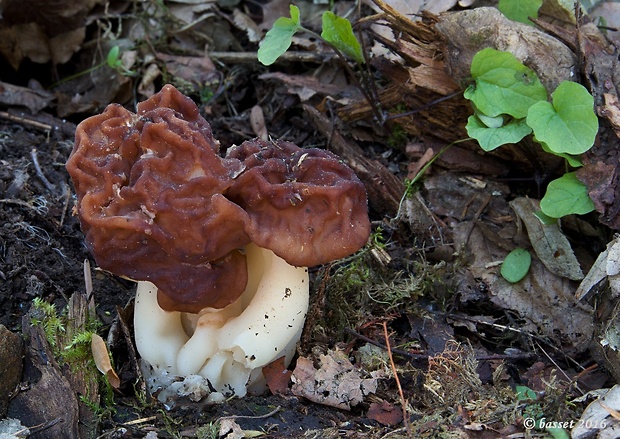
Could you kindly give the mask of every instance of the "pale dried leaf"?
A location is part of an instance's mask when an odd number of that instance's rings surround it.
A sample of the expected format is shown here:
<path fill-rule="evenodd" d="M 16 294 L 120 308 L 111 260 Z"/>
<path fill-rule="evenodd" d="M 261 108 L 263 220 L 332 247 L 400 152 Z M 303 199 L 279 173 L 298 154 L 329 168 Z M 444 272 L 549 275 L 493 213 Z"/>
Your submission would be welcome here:
<path fill-rule="evenodd" d="M 225 418 L 220 421 L 220 428 L 218 437 L 224 437 L 228 439 L 243 439 L 245 436 L 243 431 L 241 427 L 231 418 Z"/>
<path fill-rule="evenodd" d="M 190 4 L 186 3 L 182 4 L 180 3 L 168 5 L 168 9 L 169 13 L 181 22 L 186 24 L 182 29 L 187 29 L 192 27 L 210 17 L 216 16 L 215 15 L 217 7 L 215 2 L 199 2 Z"/>
<path fill-rule="evenodd" d="M 86 34 L 86 27 L 81 27 L 71 31 L 63 33 L 54 37 L 49 40 L 49 45 L 51 53 L 51 61 L 55 64 L 63 64 L 69 61 L 72 55 L 80 49 Z"/>
<path fill-rule="evenodd" d="M 608 277 L 609 283 L 612 293 L 613 298 L 620 296 L 620 245 L 619 238 L 616 237 L 611 245 L 608 245 L 608 255 L 607 259 L 606 270 Z"/>
<path fill-rule="evenodd" d="M 98 370 L 107 377 L 108 381 L 113 388 L 118 388 L 120 385 L 120 379 L 112 367 L 107 347 L 103 339 L 98 334 L 93 334 L 91 340 L 91 347 L 94 361 Z"/>
<path fill-rule="evenodd" d="M 288 17 L 290 13 L 290 0 L 272 0 L 262 5 L 263 15 L 263 20 L 259 28 L 265 31 L 271 29 L 274 23 L 278 18 L 283 16 Z"/>
<path fill-rule="evenodd" d="M 610 389 L 601 397 L 589 404 L 582 414 L 581 417 L 571 432 L 571 439 L 583 439 L 592 437 L 603 438 L 615 438 L 620 437 L 620 424 L 611 416 L 610 411 L 620 411 L 620 385 L 615 385 Z"/>
<path fill-rule="evenodd" d="M 536 253 L 542 262 L 550 272 L 562 277 L 573 280 L 582 280 L 584 276 L 579 263 L 568 240 L 560 228 L 557 223 L 549 225 L 544 224 L 533 214 L 541 209 L 537 200 L 521 197 L 512 201 L 510 205 L 526 227 L 530 241 Z"/>
<path fill-rule="evenodd" d="M 253 430 L 243 430 L 239 424 L 235 422 L 234 417 L 228 418 L 221 418 L 220 423 L 219 437 L 229 439 L 239 439 L 260 437 L 265 435 L 265 433 L 261 431 Z"/>
<path fill-rule="evenodd" d="M 255 135 L 265 141 L 269 140 L 268 139 L 268 133 L 265 122 L 264 114 L 261 105 L 256 105 L 252 107 L 250 115 L 250 124 Z"/>
<path fill-rule="evenodd" d="M 241 30 L 245 31 L 247 35 L 249 40 L 256 43 L 262 39 L 263 33 L 255 22 L 246 14 L 239 10 L 240 9 L 235 8 L 233 12 L 233 19 L 236 26 Z"/>
<path fill-rule="evenodd" d="M 595 292 L 595 289 L 607 276 L 608 253 L 611 242 L 604 251 L 600 253 L 590 270 L 581 282 L 575 293 L 576 300 L 584 300 L 589 298 L 590 294 Z M 617 240 L 612 241 L 617 243 Z"/>
<path fill-rule="evenodd" d="M 212 60 L 207 56 L 198 57 L 169 55 L 164 53 L 156 53 L 157 58 L 165 63 L 167 73 L 176 80 L 180 80 L 190 84 L 197 88 L 210 83 L 215 79 L 217 75 L 216 68 Z"/>
<path fill-rule="evenodd" d="M 37 90 L 30 88 L 22 87 L 2 82 L 0 82 L 0 103 L 9 106 L 23 106 L 29 109 L 34 115 L 46 107 L 55 99 L 53 94 L 44 90 Z"/>
<path fill-rule="evenodd" d="M 147 97 L 151 97 L 155 92 L 155 80 L 161 75 L 161 71 L 158 65 L 154 63 L 148 65 L 141 79 L 140 83 L 138 87 L 138 92 L 142 95 Z"/>
<path fill-rule="evenodd" d="M 420 13 L 423 10 L 437 14 L 447 11 L 456 5 L 457 0 L 384 0 L 384 3 L 400 13 L 413 19 L 415 15 Z M 381 10 L 370 0 L 365 2 L 379 12 Z"/>
<path fill-rule="evenodd" d="M 292 393 L 318 403 L 346 410 L 362 402 L 365 396 L 375 392 L 377 388 L 377 377 L 362 378 L 359 370 L 354 367 L 342 351 L 332 351 L 320 356 L 320 368 L 316 371 L 311 360 L 302 356 L 297 360 L 297 364 L 292 376 L 293 385 Z"/>

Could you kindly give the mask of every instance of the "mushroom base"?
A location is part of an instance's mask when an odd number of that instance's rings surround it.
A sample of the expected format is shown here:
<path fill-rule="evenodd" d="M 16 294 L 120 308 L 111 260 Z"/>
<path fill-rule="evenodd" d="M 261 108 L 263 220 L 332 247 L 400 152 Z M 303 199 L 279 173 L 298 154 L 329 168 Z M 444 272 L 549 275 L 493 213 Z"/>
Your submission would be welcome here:
<path fill-rule="evenodd" d="M 231 396 L 244 396 L 247 392 L 258 393 L 266 389 L 262 367 L 283 356 L 286 364 L 290 362 L 301 334 L 308 308 L 309 288 L 307 268 L 292 266 L 269 250 L 251 244 L 246 247 L 248 274 L 248 285 L 238 300 L 223 309 L 206 308 L 195 314 L 163 311 L 157 303 L 157 287 L 150 282 L 140 281 L 137 288 L 134 320 L 136 347 L 142 358 L 144 375 L 151 393 L 160 392 L 158 397 L 162 402 L 169 403 L 178 396 L 188 396 L 196 401 L 207 395 L 209 401 L 217 402 Z"/>

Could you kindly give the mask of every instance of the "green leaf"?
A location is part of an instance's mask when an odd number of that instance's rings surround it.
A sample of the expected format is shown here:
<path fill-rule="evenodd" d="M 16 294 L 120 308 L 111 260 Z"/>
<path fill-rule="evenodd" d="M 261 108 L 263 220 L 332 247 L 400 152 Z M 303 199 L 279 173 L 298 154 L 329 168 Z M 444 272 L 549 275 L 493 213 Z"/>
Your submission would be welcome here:
<path fill-rule="evenodd" d="M 527 122 L 532 128 L 537 141 L 546 143 L 553 152 L 559 154 L 564 153 L 576 155 L 589 150 L 593 144 L 598 130 L 598 119 L 594 111 L 594 104 L 592 95 L 580 84 L 569 81 L 563 81 L 552 94 L 553 103 L 546 102 L 538 102 L 529 109 L 527 116 Z"/>
<path fill-rule="evenodd" d="M 567 215 L 574 214 L 585 214 L 591 212 L 595 207 L 593 202 L 590 198 L 586 187 L 582 182 L 577 179 L 576 175 L 573 171 L 572 173 L 567 173 L 561 177 L 549 183 L 547 190 L 540 203 L 541 210 L 548 216 L 554 218 L 560 218 Z"/>
<path fill-rule="evenodd" d="M 529 252 L 522 248 L 517 248 L 509 253 L 502 264 L 500 272 L 503 278 L 512 283 L 518 282 L 525 277 L 529 270 L 531 263 L 531 256 Z"/>
<path fill-rule="evenodd" d="M 522 64 L 510 52 L 502 52 L 488 47 L 478 52 L 473 58 L 471 68 L 471 74 L 476 83 L 467 89 L 464 94 L 465 98 L 470 99 L 480 111 L 487 116 L 494 117 L 504 113 L 518 119 L 526 117 L 529 107 L 542 100 L 547 101 L 547 91 L 540 82 L 535 72 Z"/>
<path fill-rule="evenodd" d="M 298 7 L 294 5 L 290 5 L 290 12 L 291 18 L 283 17 L 278 18 L 274 23 L 272 28 L 267 32 L 264 38 L 261 42 L 258 51 L 258 61 L 265 65 L 271 65 L 283 54 L 288 50 L 292 42 L 292 36 L 301 28 L 300 17 L 300 12 Z"/>
<path fill-rule="evenodd" d="M 106 61 L 107 65 L 112 68 L 117 68 L 119 64 L 120 60 L 119 58 L 120 52 L 120 46 L 116 45 L 112 47 L 108 53 Z"/>
<path fill-rule="evenodd" d="M 511 20 L 528 24 L 533 25 L 533 24 L 529 17 L 536 18 L 538 17 L 538 11 L 542 5 L 543 0 L 500 0 L 497 7 L 505 16 Z"/>
<path fill-rule="evenodd" d="M 520 385 L 516 385 L 515 387 L 517 400 L 519 401 L 528 400 L 535 400 L 537 399 L 537 395 L 535 391 L 526 386 Z"/>
<path fill-rule="evenodd" d="M 543 225 L 551 225 L 556 224 L 558 219 L 547 216 L 542 210 L 541 210 L 534 212 L 534 216 L 536 216 Z"/>
<path fill-rule="evenodd" d="M 473 115 L 468 118 L 466 129 L 469 136 L 475 138 L 479 143 L 482 149 L 486 151 L 491 151 L 502 145 L 510 143 L 516 143 L 532 132 L 531 128 L 526 124 L 524 119 L 513 119 L 507 124 L 496 128 L 487 126 L 488 124 L 483 123 L 483 115 Z"/>
<path fill-rule="evenodd" d="M 364 63 L 364 56 L 359 42 L 353 32 L 351 24 L 347 19 L 338 16 L 330 11 L 325 11 L 322 16 L 322 30 L 321 37 L 345 54 L 360 64 Z"/>
<path fill-rule="evenodd" d="M 481 113 L 475 114 L 478 118 L 486 127 L 491 128 L 499 128 L 503 126 L 504 124 L 504 115 L 500 115 L 495 117 L 490 117 L 485 115 Z"/>
<path fill-rule="evenodd" d="M 556 155 L 563 158 L 567 161 L 568 165 L 574 168 L 578 168 L 583 166 L 583 163 L 578 156 L 574 156 L 569 154 L 561 153 L 557 153 L 550 149 L 548 145 L 543 142 L 539 142 L 543 150 L 548 153 Z"/>

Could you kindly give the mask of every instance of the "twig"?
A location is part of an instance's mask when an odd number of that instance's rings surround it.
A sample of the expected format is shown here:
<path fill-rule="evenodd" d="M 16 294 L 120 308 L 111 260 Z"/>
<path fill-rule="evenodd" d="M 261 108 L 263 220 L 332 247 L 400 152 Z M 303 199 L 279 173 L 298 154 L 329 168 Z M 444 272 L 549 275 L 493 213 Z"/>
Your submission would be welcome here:
<path fill-rule="evenodd" d="M 66 217 L 66 213 L 68 208 L 71 197 L 71 191 L 69 187 L 65 183 L 61 181 L 61 184 L 64 190 L 64 198 L 63 207 L 59 223 L 59 228 L 62 228 L 64 221 Z"/>
<path fill-rule="evenodd" d="M 37 154 L 37 150 L 33 148 L 31 151 L 31 157 L 36 170 L 38 176 L 45 186 L 52 194 L 56 194 L 56 186 L 47 179 L 43 173 L 38 161 Z"/>
<path fill-rule="evenodd" d="M 49 132 L 54 128 L 48 124 L 42 123 L 38 121 L 15 115 L 7 112 L 0 112 L 0 117 L 4 118 L 11 121 L 20 123 L 25 125 L 29 125 L 47 132 Z"/>
<path fill-rule="evenodd" d="M 399 379 L 397 370 L 394 362 L 390 345 L 389 337 L 387 329 L 387 322 L 383 321 L 382 325 L 383 327 L 386 346 L 391 366 L 397 386 L 401 403 L 403 415 L 403 421 L 407 433 L 407 437 L 411 437 L 411 428 L 408 415 L 407 408 L 407 402 L 404 395 Z"/>
<path fill-rule="evenodd" d="M 222 417 L 221 417 L 217 420 L 220 421 L 228 419 L 234 420 L 239 419 L 265 419 L 270 417 L 274 415 L 281 410 L 281 406 L 277 406 L 274 410 L 265 414 L 261 415 L 252 416 L 248 415 L 234 415 Z"/>
<path fill-rule="evenodd" d="M 145 417 L 126 422 L 121 425 L 125 426 L 130 426 L 144 423 L 152 421 L 157 419 L 157 416 L 152 416 L 148 417 Z"/>
<path fill-rule="evenodd" d="M 349 328 L 345 328 L 345 332 L 350 334 L 363 341 L 379 347 L 385 349 L 389 348 L 387 346 L 377 341 L 363 335 Z M 397 349 L 391 349 L 392 353 L 405 357 L 412 358 L 412 359 L 428 361 L 428 355 L 424 354 L 417 354 Z"/>
<path fill-rule="evenodd" d="M 59 423 L 60 422 L 64 422 L 64 418 L 55 418 L 53 420 L 33 426 L 28 428 L 30 430 L 30 434 L 32 434 L 37 433 L 50 428 Z"/>

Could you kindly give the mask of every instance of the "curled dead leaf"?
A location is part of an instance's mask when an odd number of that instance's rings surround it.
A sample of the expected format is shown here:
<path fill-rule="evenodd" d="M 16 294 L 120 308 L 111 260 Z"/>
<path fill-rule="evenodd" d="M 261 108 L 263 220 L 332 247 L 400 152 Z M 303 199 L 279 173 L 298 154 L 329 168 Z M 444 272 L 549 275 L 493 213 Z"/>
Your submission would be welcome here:
<path fill-rule="evenodd" d="M 112 367 L 107 347 L 103 339 L 98 334 L 93 334 L 91 340 L 91 348 L 96 367 L 100 372 L 106 376 L 111 386 L 116 389 L 120 386 L 120 379 Z"/>

